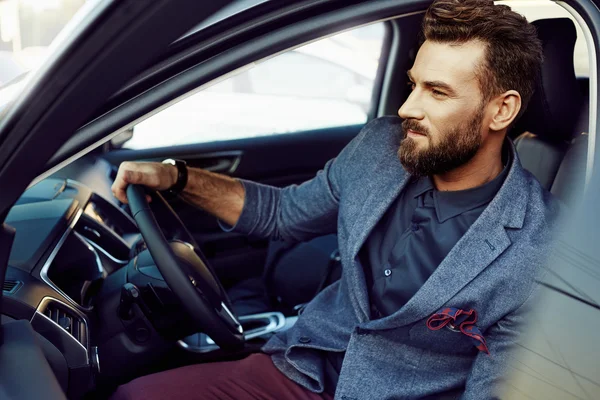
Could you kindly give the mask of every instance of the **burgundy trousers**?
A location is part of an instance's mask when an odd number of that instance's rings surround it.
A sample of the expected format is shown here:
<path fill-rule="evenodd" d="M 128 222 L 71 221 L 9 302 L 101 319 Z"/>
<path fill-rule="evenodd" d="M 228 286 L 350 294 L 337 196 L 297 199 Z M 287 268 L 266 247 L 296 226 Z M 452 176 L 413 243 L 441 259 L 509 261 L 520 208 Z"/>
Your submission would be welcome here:
<path fill-rule="evenodd" d="M 316 394 L 295 383 L 280 372 L 274 365 L 269 355 L 260 353 L 251 355 L 242 360 L 229 362 L 211 363 L 187 366 L 138 378 L 118 388 L 109 400 L 164 400 L 179 399 L 183 400 L 202 399 L 236 400 L 253 399 L 266 399 L 279 400 L 292 399 L 305 400 L 322 399 L 331 400 L 332 396 L 325 394 Z"/>

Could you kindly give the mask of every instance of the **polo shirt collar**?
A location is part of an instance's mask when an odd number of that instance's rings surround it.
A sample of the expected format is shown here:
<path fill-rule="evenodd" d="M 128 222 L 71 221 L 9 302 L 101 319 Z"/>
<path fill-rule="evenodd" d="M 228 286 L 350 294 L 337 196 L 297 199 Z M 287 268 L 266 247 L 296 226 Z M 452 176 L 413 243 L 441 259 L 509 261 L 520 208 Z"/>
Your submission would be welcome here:
<path fill-rule="evenodd" d="M 502 185 L 509 171 L 513 161 L 513 157 L 511 152 L 505 144 L 503 150 L 503 159 L 505 163 L 504 167 L 500 174 L 492 180 L 480 186 L 464 190 L 454 191 L 440 191 L 435 188 L 431 177 L 421 177 L 415 182 L 414 195 L 414 199 L 431 190 L 438 222 L 440 223 L 488 203 L 492 200 Z"/>

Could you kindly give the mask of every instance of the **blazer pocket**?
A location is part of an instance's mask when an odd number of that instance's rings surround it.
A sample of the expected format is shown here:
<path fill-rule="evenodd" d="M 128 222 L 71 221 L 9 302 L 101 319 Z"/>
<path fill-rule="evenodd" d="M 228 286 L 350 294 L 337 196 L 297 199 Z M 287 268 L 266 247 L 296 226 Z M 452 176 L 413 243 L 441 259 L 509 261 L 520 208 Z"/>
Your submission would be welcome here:
<path fill-rule="evenodd" d="M 469 337 L 458 330 L 452 330 L 447 326 L 438 330 L 432 330 L 427 327 L 427 320 L 423 319 L 412 326 L 409 332 L 411 344 L 417 347 L 441 353 L 470 356 L 476 355 L 478 351 L 473 342 Z"/>

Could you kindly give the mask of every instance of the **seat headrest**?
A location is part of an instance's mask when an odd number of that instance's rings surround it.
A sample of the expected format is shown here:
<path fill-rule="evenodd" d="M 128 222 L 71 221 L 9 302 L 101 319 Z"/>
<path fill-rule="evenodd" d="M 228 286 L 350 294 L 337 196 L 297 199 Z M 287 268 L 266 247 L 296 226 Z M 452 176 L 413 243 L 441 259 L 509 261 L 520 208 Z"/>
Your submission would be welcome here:
<path fill-rule="evenodd" d="M 535 91 L 525 112 L 515 126 L 513 132 L 518 135 L 525 131 L 529 131 L 546 140 L 559 141 L 571 140 L 575 133 L 575 128 L 584 100 L 578 84 L 574 69 L 573 57 L 576 38 L 576 30 L 572 21 L 567 18 L 537 20 L 532 23 L 536 28 L 538 36 L 542 42 L 544 60 L 541 71 L 540 78 Z"/>

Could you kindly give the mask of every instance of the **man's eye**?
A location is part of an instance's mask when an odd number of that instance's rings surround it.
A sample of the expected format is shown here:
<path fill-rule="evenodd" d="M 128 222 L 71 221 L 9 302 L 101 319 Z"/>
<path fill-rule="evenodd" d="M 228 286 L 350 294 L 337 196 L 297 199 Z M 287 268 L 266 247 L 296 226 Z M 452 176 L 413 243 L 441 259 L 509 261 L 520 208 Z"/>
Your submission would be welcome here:
<path fill-rule="evenodd" d="M 435 89 L 432 89 L 432 93 L 436 96 L 443 96 L 447 95 L 445 93 Z"/>

